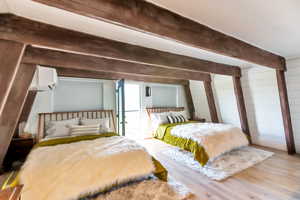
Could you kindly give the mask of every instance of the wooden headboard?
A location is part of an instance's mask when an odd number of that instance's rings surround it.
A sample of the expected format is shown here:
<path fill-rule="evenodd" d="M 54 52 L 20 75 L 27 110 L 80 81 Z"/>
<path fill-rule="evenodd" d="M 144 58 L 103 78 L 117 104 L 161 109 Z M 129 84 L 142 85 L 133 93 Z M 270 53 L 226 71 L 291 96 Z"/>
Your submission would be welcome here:
<path fill-rule="evenodd" d="M 94 119 L 109 118 L 110 120 L 110 125 L 114 131 L 115 132 L 116 132 L 115 119 L 113 110 L 91 110 L 87 111 L 73 111 L 63 112 L 43 113 L 39 113 L 39 115 L 37 141 L 39 141 L 45 137 L 45 126 L 46 122 L 51 121 L 58 121 L 71 119 L 75 118 Z"/>
<path fill-rule="evenodd" d="M 183 111 L 186 109 L 183 107 L 149 107 L 151 108 L 146 108 L 147 112 L 149 118 L 151 119 L 151 113 L 156 113 L 171 112 L 171 111 L 178 112 Z"/>

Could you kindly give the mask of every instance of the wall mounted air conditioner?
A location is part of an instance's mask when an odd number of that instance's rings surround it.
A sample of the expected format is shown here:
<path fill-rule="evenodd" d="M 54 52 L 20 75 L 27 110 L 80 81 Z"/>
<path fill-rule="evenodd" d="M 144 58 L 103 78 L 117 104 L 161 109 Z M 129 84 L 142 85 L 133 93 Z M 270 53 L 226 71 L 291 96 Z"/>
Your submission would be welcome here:
<path fill-rule="evenodd" d="M 30 90 L 47 91 L 52 90 L 57 86 L 58 82 L 58 78 L 57 74 L 56 69 L 52 68 L 38 66 L 33 79 Z"/>

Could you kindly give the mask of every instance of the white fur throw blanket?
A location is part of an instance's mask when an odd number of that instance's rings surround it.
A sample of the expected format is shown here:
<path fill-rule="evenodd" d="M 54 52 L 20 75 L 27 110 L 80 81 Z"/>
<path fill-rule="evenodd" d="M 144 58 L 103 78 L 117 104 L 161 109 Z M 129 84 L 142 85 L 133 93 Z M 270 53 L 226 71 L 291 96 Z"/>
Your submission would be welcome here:
<path fill-rule="evenodd" d="M 20 172 L 20 184 L 24 184 L 24 188 L 22 194 L 22 200 L 63 200 L 76 199 L 81 196 L 109 188 L 116 183 L 120 184 L 138 178 L 149 175 L 154 172 L 155 168 L 151 157 L 146 150 L 135 142 L 124 137 L 116 136 L 110 137 L 78 142 L 69 144 L 64 144 L 48 147 L 41 147 L 32 151 L 27 159 Z"/>
<path fill-rule="evenodd" d="M 199 144 L 204 147 L 205 150 L 209 157 L 210 161 L 221 155 L 234 149 L 249 145 L 249 142 L 247 138 L 240 128 L 228 124 L 214 123 L 191 123 L 189 124 L 179 125 L 174 127 L 171 131 L 172 135 L 183 138 L 190 139 L 197 142 Z"/>

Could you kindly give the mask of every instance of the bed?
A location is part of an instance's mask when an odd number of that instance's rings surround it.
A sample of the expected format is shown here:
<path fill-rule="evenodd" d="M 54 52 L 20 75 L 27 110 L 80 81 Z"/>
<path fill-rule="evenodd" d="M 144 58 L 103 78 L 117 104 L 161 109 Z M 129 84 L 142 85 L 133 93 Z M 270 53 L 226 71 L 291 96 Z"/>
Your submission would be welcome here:
<path fill-rule="evenodd" d="M 10 183 L 3 187 L 14 186 L 19 184 L 24 186 L 22 193 L 22 200 L 51 200 L 78 199 L 113 199 L 113 195 L 122 195 L 117 199 L 128 199 L 124 193 L 132 193 L 131 197 L 153 192 L 152 186 L 164 188 L 159 192 L 157 192 L 153 197 L 148 199 L 158 198 L 158 195 L 167 196 L 172 194 L 173 199 L 181 199 L 168 185 L 164 185 L 167 180 L 167 170 L 156 160 L 141 146 L 134 141 L 122 136 L 118 136 L 115 132 L 115 128 L 114 115 L 112 110 L 97 110 L 93 111 L 60 112 L 54 113 L 39 113 L 38 142 L 30 153 L 21 169 Z M 80 134 L 78 135 L 78 126 L 74 125 L 76 129 L 76 135 L 58 137 L 54 134 L 53 138 L 47 138 L 47 129 L 49 129 L 49 123 L 69 123 L 79 118 L 86 122 L 95 122 L 92 120 L 100 120 L 109 121 L 110 131 L 104 132 L 97 134 L 92 134 L 82 131 L 83 127 L 79 127 Z M 139 188 L 141 194 L 138 194 L 136 187 Z M 92 125 L 86 125 L 90 131 Z M 63 126 L 74 127 L 68 124 Z M 164 190 L 169 190 L 166 195 Z M 140 199 L 138 197 L 130 199 Z"/>
<path fill-rule="evenodd" d="M 187 120 L 188 116 L 183 107 L 156 107 L 152 108 L 146 108 L 147 112 L 152 124 L 153 130 L 153 136 L 157 139 L 161 140 L 164 142 L 190 152 L 193 153 L 195 159 L 203 166 L 217 158 L 219 156 L 232 150 L 240 148 L 249 145 L 249 141 L 247 137 L 240 128 L 228 124 L 216 123 L 202 123 L 190 120 Z M 178 121 L 170 120 L 170 116 L 179 116 L 179 115 L 186 119 L 183 121 L 178 120 Z"/>

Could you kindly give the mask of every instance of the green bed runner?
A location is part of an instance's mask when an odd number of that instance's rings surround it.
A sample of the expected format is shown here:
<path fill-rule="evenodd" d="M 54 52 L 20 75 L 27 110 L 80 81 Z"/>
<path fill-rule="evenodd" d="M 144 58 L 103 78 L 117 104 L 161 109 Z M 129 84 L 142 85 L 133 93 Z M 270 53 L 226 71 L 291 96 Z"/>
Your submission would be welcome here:
<path fill-rule="evenodd" d="M 193 153 L 195 160 L 196 160 L 203 166 L 208 162 L 209 158 L 204 148 L 196 142 L 190 139 L 183 138 L 172 135 L 171 132 L 172 128 L 178 125 L 186 124 L 191 123 L 195 123 L 197 122 L 190 121 L 188 122 L 180 123 L 168 124 L 160 125 L 155 134 L 155 138 L 159 139 L 171 145 L 176 146 L 182 149 L 190 152 Z"/>
<path fill-rule="evenodd" d="M 42 141 L 35 145 L 34 148 L 49 146 L 53 146 L 61 144 L 67 144 L 81 141 L 86 140 L 92 140 L 100 138 L 107 137 L 118 136 L 118 134 L 111 132 L 107 133 L 106 133 L 95 135 L 85 135 L 72 137 L 68 137 L 52 139 Z"/>

